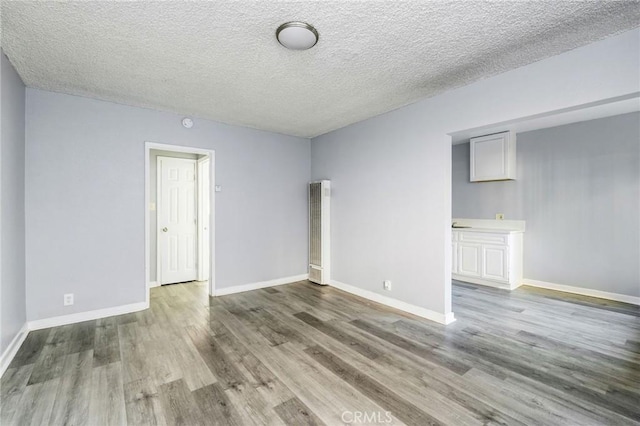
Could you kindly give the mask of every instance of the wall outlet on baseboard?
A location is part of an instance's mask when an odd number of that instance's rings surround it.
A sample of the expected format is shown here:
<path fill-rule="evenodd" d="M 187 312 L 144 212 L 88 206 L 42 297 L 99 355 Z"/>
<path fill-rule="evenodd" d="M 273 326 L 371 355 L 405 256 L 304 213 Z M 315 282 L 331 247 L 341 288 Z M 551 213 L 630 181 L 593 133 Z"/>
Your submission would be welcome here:
<path fill-rule="evenodd" d="M 64 297 L 64 306 L 69 306 L 74 304 L 74 294 L 72 293 L 70 294 L 65 294 Z"/>
<path fill-rule="evenodd" d="M 383 289 L 389 291 L 391 291 L 391 281 L 387 280 L 386 280 L 384 281 L 383 282 Z"/>
<path fill-rule="evenodd" d="M 495 219 L 498 220 L 504 220 L 504 214 L 502 213 L 498 213 L 495 215 Z"/>

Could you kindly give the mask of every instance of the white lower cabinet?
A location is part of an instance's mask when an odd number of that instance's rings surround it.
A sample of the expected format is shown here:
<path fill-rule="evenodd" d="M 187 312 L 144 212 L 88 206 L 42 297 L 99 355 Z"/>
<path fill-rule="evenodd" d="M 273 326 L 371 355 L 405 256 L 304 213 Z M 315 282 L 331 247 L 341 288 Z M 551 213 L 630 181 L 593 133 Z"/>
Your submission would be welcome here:
<path fill-rule="evenodd" d="M 456 240 L 452 241 L 452 273 L 455 274 L 458 272 L 458 257 L 457 253 L 458 247 Z"/>
<path fill-rule="evenodd" d="M 508 266 L 509 260 L 509 247 L 505 246 L 483 246 L 482 249 L 482 278 L 503 281 L 509 281 L 509 276 Z"/>
<path fill-rule="evenodd" d="M 463 275 L 477 277 L 481 277 L 482 273 L 481 254 L 482 246 L 478 244 L 466 243 L 458 243 L 458 274 Z"/>
<path fill-rule="evenodd" d="M 505 231 L 501 232 L 459 231 L 452 231 L 453 264 L 452 277 L 457 280 L 492 286 L 502 288 L 513 289 L 519 286 L 522 280 L 522 248 L 523 234 L 519 232 L 511 232 Z"/>

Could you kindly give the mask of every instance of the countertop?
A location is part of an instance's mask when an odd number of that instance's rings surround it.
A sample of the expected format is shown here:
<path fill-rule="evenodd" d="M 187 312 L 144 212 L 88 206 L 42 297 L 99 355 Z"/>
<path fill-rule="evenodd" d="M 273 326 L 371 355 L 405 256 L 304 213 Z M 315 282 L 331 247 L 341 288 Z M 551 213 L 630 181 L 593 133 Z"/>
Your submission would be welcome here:
<path fill-rule="evenodd" d="M 476 232 L 489 233 L 505 234 L 518 233 L 523 233 L 524 231 L 520 229 L 498 228 L 483 228 L 479 227 L 461 228 L 456 228 L 452 227 L 452 231 Z"/>
<path fill-rule="evenodd" d="M 452 228 L 452 230 L 457 231 L 484 233 L 509 234 L 520 233 L 524 233 L 526 226 L 525 221 L 521 220 L 498 220 L 484 219 L 462 218 L 457 218 L 453 217 L 451 221 L 451 225 L 455 224 L 459 226 L 469 226 L 469 228 Z"/>

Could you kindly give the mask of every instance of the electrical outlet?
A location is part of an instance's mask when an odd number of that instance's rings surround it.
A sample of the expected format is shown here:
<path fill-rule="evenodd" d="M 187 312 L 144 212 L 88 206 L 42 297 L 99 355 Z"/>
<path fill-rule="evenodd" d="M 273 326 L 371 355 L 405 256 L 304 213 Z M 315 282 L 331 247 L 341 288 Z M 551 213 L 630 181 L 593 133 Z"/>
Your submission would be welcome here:
<path fill-rule="evenodd" d="M 383 283 L 383 286 L 384 290 L 391 291 L 391 281 L 387 280 L 386 279 Z"/>
<path fill-rule="evenodd" d="M 65 294 L 64 297 L 64 306 L 69 306 L 74 304 L 74 294 Z"/>
<path fill-rule="evenodd" d="M 498 220 L 504 220 L 504 214 L 502 213 L 498 213 L 495 215 L 495 219 Z"/>

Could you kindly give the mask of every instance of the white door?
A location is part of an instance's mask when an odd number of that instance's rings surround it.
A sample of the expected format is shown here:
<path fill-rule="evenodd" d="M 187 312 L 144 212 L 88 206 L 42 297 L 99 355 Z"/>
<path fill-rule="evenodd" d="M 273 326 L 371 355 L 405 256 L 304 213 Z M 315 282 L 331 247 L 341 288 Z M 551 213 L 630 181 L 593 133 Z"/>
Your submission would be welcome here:
<path fill-rule="evenodd" d="M 462 243 L 458 242 L 458 253 L 459 253 L 457 266 L 458 268 L 458 274 L 468 276 L 481 277 L 481 246 L 477 244 Z"/>
<path fill-rule="evenodd" d="M 209 229 L 210 225 L 210 160 L 208 156 L 198 160 L 198 223 L 199 228 L 198 233 L 198 252 L 199 254 L 198 261 L 199 266 L 198 275 L 198 281 L 204 281 L 210 279 L 210 233 Z"/>
<path fill-rule="evenodd" d="M 502 281 L 508 281 L 508 247 L 504 246 L 491 246 L 485 245 L 483 248 L 483 264 L 482 277 L 488 279 Z"/>
<path fill-rule="evenodd" d="M 197 262 L 196 187 L 196 160 L 164 157 L 158 157 L 158 247 L 160 267 L 160 284 L 165 284 L 197 280 Z"/>

